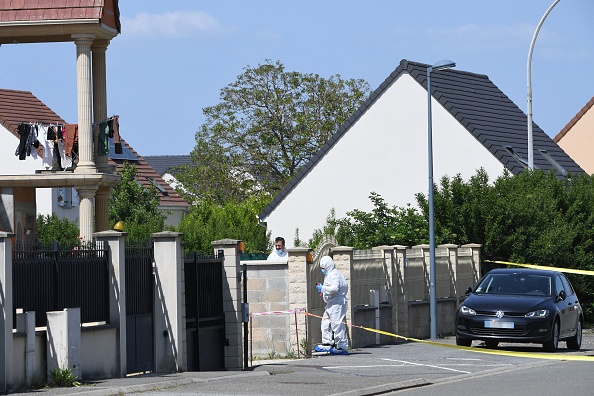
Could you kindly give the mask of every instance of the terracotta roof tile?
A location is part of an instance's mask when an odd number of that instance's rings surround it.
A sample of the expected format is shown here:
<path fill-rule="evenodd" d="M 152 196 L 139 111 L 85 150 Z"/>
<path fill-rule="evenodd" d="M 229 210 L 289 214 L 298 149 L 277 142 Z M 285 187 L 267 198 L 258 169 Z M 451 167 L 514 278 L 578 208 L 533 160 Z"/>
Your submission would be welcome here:
<path fill-rule="evenodd" d="M 105 15 L 110 20 L 114 18 L 114 11 L 119 20 L 118 0 L 11 0 L 0 0 L 0 22 L 21 21 L 33 20 L 76 19 L 102 19 Z M 119 21 L 115 22 L 119 28 Z"/>
<path fill-rule="evenodd" d="M 18 138 L 19 136 L 17 131 L 18 125 L 22 122 L 39 122 L 64 124 L 66 122 L 31 93 L 27 91 L 10 90 L 6 89 L 0 89 L 0 123 Z"/>

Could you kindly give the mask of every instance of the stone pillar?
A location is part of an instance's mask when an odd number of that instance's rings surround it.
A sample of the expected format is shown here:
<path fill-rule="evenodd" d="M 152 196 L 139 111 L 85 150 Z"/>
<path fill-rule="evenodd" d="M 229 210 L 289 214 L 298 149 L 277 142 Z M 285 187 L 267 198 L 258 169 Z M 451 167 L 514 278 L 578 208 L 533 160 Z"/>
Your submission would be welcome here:
<path fill-rule="evenodd" d="M 93 143 L 92 120 L 92 98 L 91 71 L 91 45 L 95 37 L 93 34 L 72 34 L 77 50 L 77 86 L 78 108 L 78 137 L 79 159 L 75 172 L 80 173 L 96 173 L 96 169 L 93 160 Z"/>
<path fill-rule="evenodd" d="M 243 350 L 242 331 L 241 304 L 242 300 L 241 283 L 241 274 L 240 255 L 238 249 L 239 240 L 229 239 L 222 239 L 224 240 L 213 241 L 212 244 L 215 253 L 222 249 L 224 253 L 224 267 L 223 282 L 225 325 L 226 337 L 229 345 L 225 347 L 225 368 L 228 370 L 243 370 Z"/>
<path fill-rule="evenodd" d="M 390 322 L 393 326 L 391 331 L 398 334 L 398 319 L 397 308 L 398 304 L 397 299 L 398 287 L 398 283 L 397 260 L 396 251 L 394 246 L 379 246 L 372 249 L 375 250 L 381 250 L 383 258 L 386 278 L 386 285 L 383 290 L 379 290 L 379 302 L 389 302 L 391 306 L 390 318 Z M 398 339 L 393 338 L 388 341 L 391 342 L 396 342 Z M 380 341 L 376 340 L 378 345 Z M 379 303 L 378 306 L 377 304 L 379 314 Z"/>
<path fill-rule="evenodd" d="M 429 302 L 430 298 L 430 266 L 430 245 L 426 244 L 419 245 L 413 246 L 413 249 L 420 249 L 422 252 L 423 262 L 424 284 L 424 288 L 423 299 Z"/>
<path fill-rule="evenodd" d="M 51 372 L 57 369 L 63 370 L 66 369 L 70 370 L 76 377 L 80 378 L 81 374 L 81 321 L 80 308 L 66 308 L 61 311 L 47 312 L 47 353 L 46 357 L 47 365 L 47 374 L 49 380 Z"/>
<path fill-rule="evenodd" d="M 181 233 L 175 232 L 159 232 L 151 235 L 154 239 L 155 280 L 156 284 L 154 322 L 155 358 L 155 373 L 172 373 L 186 370 L 186 362 L 183 345 L 184 335 L 184 314 L 182 306 L 182 297 L 183 289 L 182 285 L 183 267 L 183 249 L 181 243 Z"/>
<path fill-rule="evenodd" d="M 0 305 L 2 308 L 0 318 L 0 390 L 7 391 L 11 389 L 13 384 L 13 352 L 14 346 L 13 341 L 13 304 L 12 297 L 13 293 L 12 274 L 12 238 L 14 234 L 0 231 Z"/>
<path fill-rule="evenodd" d="M 400 245 L 394 245 L 394 260 L 395 272 L 394 291 L 391 296 L 393 316 L 396 320 L 395 331 L 398 335 L 408 336 L 408 311 L 408 294 L 406 278 L 407 257 L 406 256 L 406 246 Z"/>
<path fill-rule="evenodd" d="M 23 312 L 18 312 L 17 309 L 16 322 L 16 331 L 25 334 L 25 381 L 27 386 L 31 386 L 33 383 L 35 371 L 36 353 L 35 355 L 35 311 Z"/>
<path fill-rule="evenodd" d="M 94 202 L 95 192 L 97 191 L 97 187 L 92 187 L 86 186 L 84 187 L 76 187 L 80 202 L 79 203 L 79 225 L 80 235 L 83 241 L 87 242 L 91 241 L 94 230 Z"/>
<path fill-rule="evenodd" d="M 310 303 L 309 299 L 310 293 L 314 286 L 310 283 L 308 257 L 311 253 L 311 250 L 307 248 L 289 248 L 288 253 L 289 295 L 289 310 L 295 310 L 303 308 L 309 312 Z M 311 340 L 308 334 L 311 330 L 307 325 L 307 317 L 303 311 L 296 314 L 291 314 L 290 325 L 290 344 L 307 356 L 312 348 Z M 301 344 L 305 344 L 306 348 L 301 348 Z"/>
<path fill-rule="evenodd" d="M 439 246 L 439 248 L 445 249 L 448 260 L 448 265 L 450 281 L 450 288 L 449 297 L 456 298 L 457 300 L 459 286 L 458 285 L 457 273 L 458 251 L 458 245 L 452 244 L 444 244 Z"/>
<path fill-rule="evenodd" d="M 95 40 L 91 46 L 92 56 L 93 114 L 94 123 L 98 123 L 107 119 L 107 104 L 106 81 L 106 51 L 109 41 L 105 40 Z M 98 140 L 98 128 L 93 128 L 93 139 L 95 150 L 93 150 L 93 154 L 98 171 L 102 173 L 111 173 L 111 168 L 108 164 L 108 155 L 101 156 L 97 154 Z M 97 230 L 103 231 L 101 228 Z M 99 213 L 99 208 L 96 209 Z"/>
<path fill-rule="evenodd" d="M 99 187 L 95 195 L 95 230 L 96 232 L 111 230 L 113 225 L 109 223 L 109 198 L 111 191 L 111 187 Z"/>
<path fill-rule="evenodd" d="M 461 246 L 465 248 L 470 248 L 472 251 L 473 279 L 473 284 L 475 285 L 483 274 L 481 272 L 481 254 L 482 244 L 466 244 Z"/>
<path fill-rule="evenodd" d="M 351 303 L 352 301 L 352 284 L 351 284 L 353 265 L 353 255 L 354 247 L 339 246 L 331 248 L 331 257 L 332 257 L 336 267 L 343 275 L 349 286 L 349 290 L 347 298 L 348 300 L 348 307 L 345 319 L 347 326 L 347 336 L 349 339 L 349 347 L 356 344 L 356 340 L 351 340 L 351 332 L 349 326 L 353 323 L 352 319 L 354 318 L 354 308 Z"/>
<path fill-rule="evenodd" d="M 93 234 L 98 243 L 105 243 L 109 251 L 110 262 L 109 271 L 110 286 L 109 301 L 109 323 L 119 326 L 118 335 L 118 351 L 119 377 L 124 378 L 127 374 L 127 341 L 126 298 L 125 257 L 125 238 L 128 233 L 115 231 L 104 231 Z"/>

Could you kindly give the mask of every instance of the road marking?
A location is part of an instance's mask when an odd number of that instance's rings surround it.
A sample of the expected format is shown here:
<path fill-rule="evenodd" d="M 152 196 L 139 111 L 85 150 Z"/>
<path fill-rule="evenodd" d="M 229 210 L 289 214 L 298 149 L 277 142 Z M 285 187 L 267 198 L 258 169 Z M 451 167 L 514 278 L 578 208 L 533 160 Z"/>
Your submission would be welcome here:
<path fill-rule="evenodd" d="M 407 365 L 405 364 L 401 364 L 397 365 L 391 364 L 379 364 L 377 365 L 360 365 L 338 366 L 324 366 L 321 368 L 326 369 L 356 369 L 367 368 L 388 367 L 403 367 Z"/>
<path fill-rule="evenodd" d="M 428 367 L 440 369 L 444 370 L 457 372 L 466 374 L 470 374 L 471 372 L 453 369 L 451 368 L 434 365 L 425 364 L 410 362 L 399 360 L 383 358 L 380 360 L 385 360 L 390 361 L 399 362 L 412 365 Z"/>

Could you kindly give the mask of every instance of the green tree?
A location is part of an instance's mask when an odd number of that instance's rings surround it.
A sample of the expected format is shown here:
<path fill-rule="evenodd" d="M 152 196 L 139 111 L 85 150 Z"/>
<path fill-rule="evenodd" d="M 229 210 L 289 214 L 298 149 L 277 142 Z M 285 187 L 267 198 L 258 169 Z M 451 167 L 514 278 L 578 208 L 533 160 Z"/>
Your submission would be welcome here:
<path fill-rule="evenodd" d="M 117 172 L 122 176 L 121 182 L 115 185 L 109 199 L 109 217 L 111 225 L 121 221 L 124 225 L 124 231 L 128 233 L 129 240 L 136 240 L 143 241 L 148 239 L 151 233 L 163 231 L 164 227 L 165 215 L 157 209 L 160 203 L 158 190 L 153 185 L 148 189 L 136 181 L 137 170 L 135 165 L 125 162 L 124 168 Z"/>
<path fill-rule="evenodd" d="M 196 134 L 196 145 L 191 154 L 194 166 L 184 168 L 178 179 L 182 182 L 186 193 L 193 197 L 214 199 L 220 202 L 228 200 L 241 201 L 255 191 L 264 191 L 273 195 L 282 189 L 326 142 L 344 121 L 363 103 L 370 91 L 368 83 L 360 79 L 343 80 L 338 74 L 327 79 L 315 74 L 306 74 L 286 71 L 283 63 L 267 61 L 254 68 L 246 67 L 238 79 L 221 90 L 219 104 L 202 109 L 207 120 Z"/>
<path fill-rule="evenodd" d="M 428 227 L 424 218 L 417 210 L 409 205 L 405 207 L 389 206 L 379 194 L 372 192 L 369 197 L 375 206 L 371 212 L 365 212 L 357 209 L 347 212 L 347 217 L 335 220 L 330 224 L 330 229 L 334 228 L 334 222 L 338 225 L 336 232 L 336 240 L 341 245 L 351 246 L 360 249 L 367 249 L 374 246 L 399 244 L 408 246 L 417 244 L 427 240 L 426 236 Z"/>
<path fill-rule="evenodd" d="M 212 241 L 228 238 L 244 241 L 246 252 L 250 253 L 269 252 L 272 247 L 270 232 L 267 233 L 265 227 L 258 224 L 256 216 L 263 209 L 267 202 L 267 198 L 257 194 L 239 203 L 228 202 L 222 203 L 207 199 L 202 200 L 192 207 L 189 213 L 184 216 L 177 227 L 178 231 L 183 233 L 183 239 L 186 250 L 208 253 L 212 251 Z"/>
<path fill-rule="evenodd" d="M 57 214 L 45 215 L 39 214 L 36 219 L 36 234 L 37 238 L 40 242 L 42 247 L 46 249 L 50 249 L 54 241 L 57 241 L 61 247 L 66 248 L 76 246 L 79 242 L 80 231 L 77 222 L 64 218 L 58 218 Z"/>

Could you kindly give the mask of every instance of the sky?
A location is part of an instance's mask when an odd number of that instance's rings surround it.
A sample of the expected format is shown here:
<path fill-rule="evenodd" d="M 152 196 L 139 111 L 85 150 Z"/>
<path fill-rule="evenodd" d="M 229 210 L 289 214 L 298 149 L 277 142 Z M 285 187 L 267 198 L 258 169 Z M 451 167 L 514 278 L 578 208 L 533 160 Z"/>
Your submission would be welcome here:
<path fill-rule="evenodd" d="M 537 26 L 554 0 L 427 0 L 420 2 L 405 0 L 314 0 L 287 1 L 277 0 L 119 0 L 121 33 L 112 40 L 106 52 L 108 115 L 119 115 L 121 136 L 141 155 L 189 155 L 195 145 L 195 133 L 205 121 L 202 109 L 219 103 L 221 89 L 235 81 L 245 68 L 253 68 L 269 60 L 283 62 L 286 71 L 317 74 L 325 78 L 339 74 L 343 79 L 362 78 L 375 90 L 404 59 L 430 64 L 446 59 L 456 62 L 456 69 L 487 75 L 522 111 L 527 112 L 527 58 Z M 560 0 L 546 18 L 536 39 L 531 63 L 533 119 L 549 136 L 554 137 L 594 95 L 594 0 Z M 0 88 L 30 91 L 68 123 L 77 123 L 76 70 L 76 46 L 70 43 L 55 43 L 1 45 L 0 50 Z"/>

